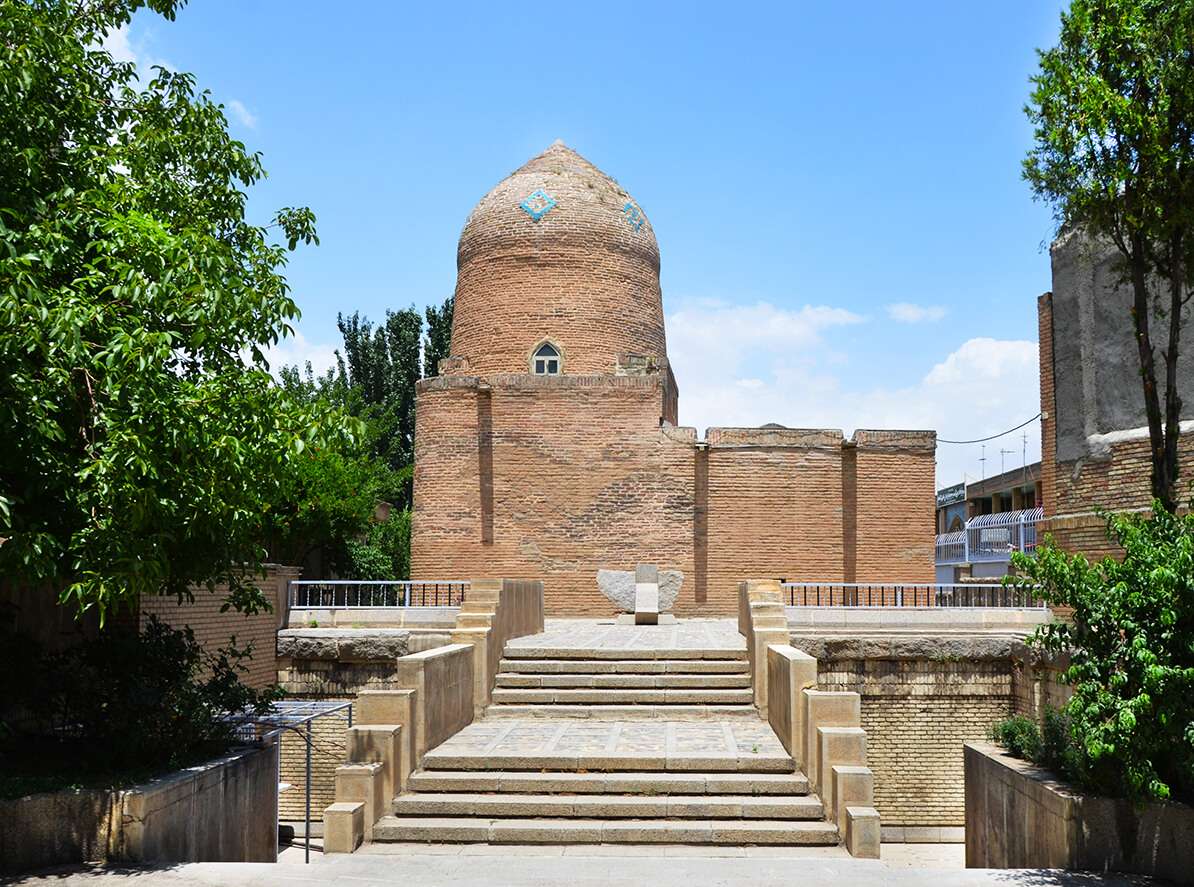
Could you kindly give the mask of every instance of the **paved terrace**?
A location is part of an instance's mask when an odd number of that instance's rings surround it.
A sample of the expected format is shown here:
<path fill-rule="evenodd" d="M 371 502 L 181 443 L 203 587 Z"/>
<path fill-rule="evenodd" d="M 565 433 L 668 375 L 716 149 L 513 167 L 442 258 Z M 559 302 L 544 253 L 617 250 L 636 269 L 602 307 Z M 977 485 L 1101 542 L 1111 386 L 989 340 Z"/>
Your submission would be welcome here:
<path fill-rule="evenodd" d="M 540 656 L 546 658 L 584 650 L 599 658 L 603 650 L 610 654 L 630 652 L 642 653 L 642 659 L 661 658 L 715 658 L 727 653 L 745 651 L 745 639 L 738 633 L 736 621 L 729 619 L 683 619 L 672 625 L 619 625 L 607 620 L 579 619 L 547 619 L 544 633 L 510 640 L 505 650 L 516 651 L 521 656 Z"/>
<path fill-rule="evenodd" d="M 424 767 L 445 769 L 526 770 L 571 768 L 605 771 L 682 771 L 693 770 L 790 772 L 794 765 L 768 723 L 742 718 L 719 720 L 601 720 L 539 718 L 476 721 L 425 755 Z"/>

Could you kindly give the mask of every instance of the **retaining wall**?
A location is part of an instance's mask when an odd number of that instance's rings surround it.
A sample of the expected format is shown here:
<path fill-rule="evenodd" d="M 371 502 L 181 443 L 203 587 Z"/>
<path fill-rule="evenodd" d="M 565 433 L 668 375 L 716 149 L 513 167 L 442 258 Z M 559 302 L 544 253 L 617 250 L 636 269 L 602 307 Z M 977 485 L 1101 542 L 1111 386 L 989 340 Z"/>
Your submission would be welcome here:
<path fill-rule="evenodd" d="M 261 747 L 237 749 L 217 759 L 123 790 L 68 790 L 0 802 L 0 873 L 7 874 L 74 863 L 115 861 L 137 863 L 212 862 L 275 862 L 277 855 L 278 746 L 271 744 Z"/>
<path fill-rule="evenodd" d="M 1054 868 L 1135 873 L 1169 879 L 1180 884 L 1194 884 L 1194 868 L 1190 866 L 1194 844 L 1194 808 L 1181 804 L 1153 803 L 1137 807 L 1126 801 L 1082 794 L 1036 765 L 1014 758 L 989 743 L 965 744 L 966 866 L 976 868 Z"/>

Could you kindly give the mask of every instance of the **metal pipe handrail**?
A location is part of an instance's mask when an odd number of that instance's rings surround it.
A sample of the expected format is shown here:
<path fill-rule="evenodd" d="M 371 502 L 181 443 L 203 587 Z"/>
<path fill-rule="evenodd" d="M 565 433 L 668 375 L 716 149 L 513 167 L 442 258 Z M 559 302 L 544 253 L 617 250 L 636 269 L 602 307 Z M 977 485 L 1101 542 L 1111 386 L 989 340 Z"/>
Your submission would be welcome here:
<path fill-rule="evenodd" d="M 287 599 L 291 610 L 320 609 L 362 609 L 460 606 L 471 584 L 466 580 L 293 580 L 288 583 Z"/>
<path fill-rule="evenodd" d="M 788 606 L 865 608 L 870 607 L 894 608 L 991 608 L 1044 609 L 1047 603 L 1033 594 L 1034 588 L 994 583 L 936 583 L 888 582 L 866 583 L 826 581 L 822 582 L 783 582 L 781 588 L 786 589 Z"/>

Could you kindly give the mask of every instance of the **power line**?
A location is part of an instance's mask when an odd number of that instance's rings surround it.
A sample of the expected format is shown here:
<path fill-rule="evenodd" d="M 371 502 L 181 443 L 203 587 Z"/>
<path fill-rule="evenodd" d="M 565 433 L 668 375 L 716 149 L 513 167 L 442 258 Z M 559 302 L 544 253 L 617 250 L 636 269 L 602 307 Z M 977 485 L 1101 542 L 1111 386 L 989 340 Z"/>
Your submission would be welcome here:
<path fill-rule="evenodd" d="M 949 440 L 938 438 L 936 443 L 957 444 L 973 444 L 986 442 L 1006 435 L 1020 429 L 1041 418 L 1042 414 L 1038 412 L 1038 414 L 1014 427 L 1003 432 L 979 439 L 969 440 Z"/>

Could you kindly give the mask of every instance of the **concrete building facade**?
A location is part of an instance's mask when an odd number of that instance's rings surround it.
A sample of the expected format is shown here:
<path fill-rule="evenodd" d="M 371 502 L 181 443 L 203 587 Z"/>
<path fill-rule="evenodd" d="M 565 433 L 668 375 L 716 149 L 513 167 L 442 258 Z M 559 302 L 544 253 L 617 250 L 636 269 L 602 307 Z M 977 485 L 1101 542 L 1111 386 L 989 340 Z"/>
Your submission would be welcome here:
<path fill-rule="evenodd" d="M 1150 447 L 1140 379 L 1139 360 L 1131 319 L 1132 289 L 1122 278 L 1114 248 L 1073 231 L 1060 236 L 1051 249 L 1053 290 L 1038 299 L 1042 428 L 1041 488 L 1045 519 L 1043 528 L 1064 548 L 1094 556 L 1115 553 L 1104 532 L 1105 523 L 1095 509 L 1122 511 L 1148 508 L 1151 501 Z M 1194 468 L 1194 412 L 1194 359 L 1179 360 L 1177 384 L 1184 403 L 1179 451 L 1180 473 L 1185 499 L 1189 499 Z M 1164 403 L 1164 366 L 1160 353 L 1169 321 L 1152 326 L 1157 350 L 1160 395 Z"/>
<path fill-rule="evenodd" d="M 693 428 L 677 427 L 679 389 L 668 362 L 659 274 L 659 249 L 649 220 L 633 198 L 592 164 L 558 142 L 497 185 L 472 211 L 460 239 L 451 356 L 440 363 L 439 375 L 418 384 L 411 576 L 416 579 L 505 574 L 545 580 L 548 615 L 607 615 L 612 607 L 595 585 L 598 568 L 627 569 L 642 561 L 685 572 L 676 613 L 730 613 L 736 605 L 736 583 L 747 576 L 798 580 L 931 582 L 934 575 L 934 432 L 857 430 L 848 442 L 838 429 L 710 428 L 702 439 Z"/>

